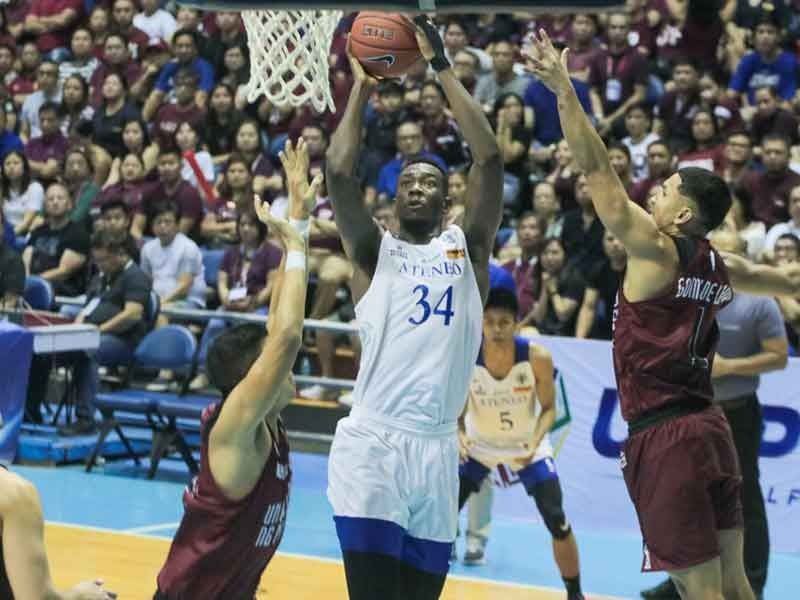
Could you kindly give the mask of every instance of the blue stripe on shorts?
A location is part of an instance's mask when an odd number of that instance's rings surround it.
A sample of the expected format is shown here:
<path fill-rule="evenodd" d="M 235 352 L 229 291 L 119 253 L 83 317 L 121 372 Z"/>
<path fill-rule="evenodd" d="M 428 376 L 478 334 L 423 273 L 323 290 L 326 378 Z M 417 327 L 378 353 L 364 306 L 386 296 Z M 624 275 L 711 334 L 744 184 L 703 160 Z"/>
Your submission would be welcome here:
<path fill-rule="evenodd" d="M 342 552 L 368 552 L 388 555 L 421 571 L 436 574 L 447 574 L 452 543 L 427 540 L 409 536 L 404 528 L 393 522 L 380 519 L 355 517 L 333 516 Z"/>
<path fill-rule="evenodd" d="M 532 490 L 537 483 L 558 478 L 554 462 L 552 458 L 544 458 L 528 465 L 521 470 L 514 472 L 522 483 L 526 490 Z M 459 475 L 472 481 L 475 485 L 480 486 L 485 478 L 489 474 L 490 469 L 474 459 L 470 457 L 459 466 Z"/>

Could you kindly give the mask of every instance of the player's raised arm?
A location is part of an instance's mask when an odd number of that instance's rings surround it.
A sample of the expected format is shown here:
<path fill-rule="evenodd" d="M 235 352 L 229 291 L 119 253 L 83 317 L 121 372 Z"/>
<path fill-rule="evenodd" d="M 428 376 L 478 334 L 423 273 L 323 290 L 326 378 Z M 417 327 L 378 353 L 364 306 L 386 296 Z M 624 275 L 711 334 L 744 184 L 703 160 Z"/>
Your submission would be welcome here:
<path fill-rule="evenodd" d="M 254 205 L 257 215 L 276 237 L 284 252 L 281 277 L 274 287 L 273 293 L 277 295 L 272 304 L 274 312 L 269 319 L 268 334 L 260 353 L 242 380 L 230 391 L 212 431 L 212 443 L 242 447 L 252 444 L 254 434 L 265 418 L 284 397 L 288 384 L 288 379 L 302 341 L 302 332 L 306 299 L 307 277 L 307 240 L 301 232 L 306 224 L 322 178 L 317 178 L 308 185 L 308 156 L 302 141 L 296 151 L 288 143 L 281 157 L 286 172 L 289 195 L 289 215 L 292 223 L 271 214 L 269 205 L 256 197 Z"/>
<path fill-rule="evenodd" d="M 796 298 L 800 296 L 800 264 L 795 263 L 773 266 L 753 263 L 738 255 L 727 252 L 720 252 L 724 259 L 731 283 L 735 290 L 756 295 L 769 296 L 784 296 Z"/>
<path fill-rule="evenodd" d="M 537 77 L 556 95 L 560 121 L 564 134 L 577 165 L 585 173 L 591 189 L 591 197 L 597 213 L 604 225 L 619 239 L 633 257 L 658 260 L 673 250 L 665 235 L 661 234 L 651 216 L 630 200 L 623 186 L 611 165 L 605 145 L 582 108 L 570 79 L 566 64 L 568 49 L 564 49 L 560 55 L 545 32 L 541 30 L 538 37 L 534 37 L 532 49 L 526 53 L 527 69 Z"/>
<path fill-rule="evenodd" d="M 468 176 L 465 199 L 464 228 L 472 262 L 477 266 L 481 266 L 478 282 L 484 296 L 488 291 L 488 264 L 497 231 L 502 218 L 503 163 L 496 137 L 481 107 L 471 96 L 457 78 L 446 57 L 442 39 L 429 17 L 419 16 L 414 18 L 417 28 L 417 41 L 423 56 L 437 73 L 455 119 L 470 149 L 473 163 Z M 486 282 L 480 281 L 485 274 Z"/>
<path fill-rule="evenodd" d="M 359 180 L 356 174 L 356 168 L 360 153 L 364 110 L 372 92 L 377 84 L 377 80 L 366 73 L 361 65 L 350 52 L 350 41 L 348 40 L 347 53 L 354 81 L 343 117 L 331 139 L 331 143 L 326 153 L 326 183 L 334 209 L 335 221 L 347 255 L 354 265 L 371 277 L 375 269 L 380 243 L 380 231 L 365 203 Z"/>

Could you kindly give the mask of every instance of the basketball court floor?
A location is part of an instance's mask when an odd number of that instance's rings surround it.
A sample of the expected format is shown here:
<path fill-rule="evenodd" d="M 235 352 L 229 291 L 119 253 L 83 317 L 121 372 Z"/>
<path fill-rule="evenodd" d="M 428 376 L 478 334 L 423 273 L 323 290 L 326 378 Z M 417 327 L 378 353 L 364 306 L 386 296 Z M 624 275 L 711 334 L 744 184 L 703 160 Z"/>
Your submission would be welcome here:
<path fill-rule="evenodd" d="M 165 557 L 182 513 L 181 497 L 187 477 L 183 469 L 162 468 L 157 481 L 145 480 L 142 470 L 116 462 L 87 475 L 80 467 L 52 468 L 14 467 L 15 471 L 32 480 L 40 491 L 47 525 L 46 542 L 54 579 L 62 586 L 99 576 L 124 600 L 149 600 L 155 588 L 155 577 Z M 280 550 L 263 577 L 258 598 L 281 600 L 345 600 L 347 595 L 331 511 L 325 495 L 327 456 L 292 452 L 293 482 L 287 526 Z M 551 556 L 550 539 L 533 506 L 528 516 L 510 511 L 498 493 L 495 504 L 493 527 L 485 567 L 453 566 L 443 598 L 447 600 L 547 600 L 566 597 Z M 638 591 L 661 580 L 659 574 L 640 574 L 641 542 L 637 536 L 623 537 L 582 529 L 576 530 L 581 556 L 583 586 L 588 599 L 619 598 L 638 598 Z M 774 554 L 772 559 L 769 583 L 765 596 L 766 600 L 795 600 L 800 597 L 800 555 Z M 463 537 L 458 549 L 463 554 Z"/>

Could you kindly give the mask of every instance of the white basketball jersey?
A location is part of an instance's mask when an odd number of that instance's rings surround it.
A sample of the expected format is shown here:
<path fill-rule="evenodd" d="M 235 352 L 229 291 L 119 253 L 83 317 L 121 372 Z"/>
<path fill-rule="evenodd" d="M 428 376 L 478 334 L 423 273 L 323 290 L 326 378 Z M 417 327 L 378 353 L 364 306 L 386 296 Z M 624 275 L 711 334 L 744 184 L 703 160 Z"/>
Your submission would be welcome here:
<path fill-rule="evenodd" d="M 382 237 L 377 265 L 370 286 L 355 308 L 362 347 L 360 366 L 353 394 L 355 407 L 404 424 L 418 431 L 455 424 L 463 409 L 469 381 L 480 346 L 483 308 L 478 286 L 469 257 L 464 232 L 453 224 L 426 245 L 416 245 L 400 240 L 387 231 Z"/>
<path fill-rule="evenodd" d="M 477 460 L 489 466 L 530 455 L 534 449 L 530 445 L 541 411 L 536 392 L 536 378 L 529 360 L 529 341 L 515 337 L 515 364 L 503 379 L 497 380 L 485 366 L 482 354 L 479 358 L 470 382 L 465 419 L 466 435 L 472 443 L 470 455 Z M 551 452 L 549 439 L 546 434 L 536 453 L 548 456 Z"/>

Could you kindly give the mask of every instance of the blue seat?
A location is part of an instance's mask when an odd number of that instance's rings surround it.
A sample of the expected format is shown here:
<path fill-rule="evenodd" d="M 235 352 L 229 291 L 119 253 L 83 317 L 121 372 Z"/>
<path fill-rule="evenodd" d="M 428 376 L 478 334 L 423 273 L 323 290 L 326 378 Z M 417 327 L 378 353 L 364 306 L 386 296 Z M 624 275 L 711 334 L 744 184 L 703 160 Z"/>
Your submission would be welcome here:
<path fill-rule="evenodd" d="M 159 393 L 134 390 L 123 390 L 116 392 L 96 394 L 95 403 L 103 417 L 95 447 L 87 460 L 86 471 L 91 471 L 105 439 L 112 429 L 116 432 L 131 457 L 138 466 L 139 461 L 122 429 L 115 413 L 121 411 L 144 416 L 146 426 L 154 432 L 154 440 L 151 449 L 151 466 L 149 476 L 156 474 L 153 462 L 160 438 L 159 433 L 168 429 L 169 422 L 160 415 L 157 409 Z M 133 363 L 129 368 L 170 369 L 182 377 L 181 394 L 185 394 L 188 388 L 188 384 L 195 372 L 195 357 L 197 350 L 197 343 L 191 332 L 185 327 L 178 325 L 170 325 L 149 332 L 135 350 Z M 164 449 L 155 461 L 156 466 Z"/>
<path fill-rule="evenodd" d="M 209 250 L 205 249 L 201 251 L 202 253 L 202 258 L 204 269 L 204 276 L 206 284 L 216 291 L 218 279 L 218 274 L 224 255 L 224 250 Z"/>
<path fill-rule="evenodd" d="M 157 406 L 158 414 L 168 421 L 166 427 L 154 436 L 154 449 L 151 455 L 151 471 L 154 476 L 161 460 L 170 446 L 174 446 L 178 451 L 190 471 L 194 476 L 198 471 L 198 466 L 184 435 L 185 432 L 178 419 L 195 421 L 199 425 L 203 411 L 214 402 L 215 398 L 193 396 L 189 397 L 164 397 L 158 400 Z"/>
<path fill-rule="evenodd" d="M 26 276 L 23 297 L 24 301 L 34 310 L 50 310 L 54 300 L 54 294 L 52 286 L 47 280 L 35 275 Z"/>

